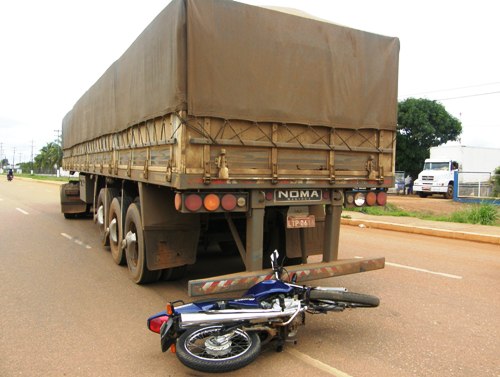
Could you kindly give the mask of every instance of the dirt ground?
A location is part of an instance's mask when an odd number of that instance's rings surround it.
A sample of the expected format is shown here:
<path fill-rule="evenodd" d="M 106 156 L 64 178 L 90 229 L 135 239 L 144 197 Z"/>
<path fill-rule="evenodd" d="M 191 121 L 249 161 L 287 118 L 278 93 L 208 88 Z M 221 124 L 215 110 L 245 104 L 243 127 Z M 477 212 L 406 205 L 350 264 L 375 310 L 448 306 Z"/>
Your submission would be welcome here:
<path fill-rule="evenodd" d="M 389 195 L 387 203 L 393 204 L 399 208 L 407 211 L 431 213 L 436 215 L 449 214 L 466 208 L 470 205 L 467 204 L 456 202 L 450 199 L 445 199 L 441 196 L 432 196 L 425 198 L 421 198 L 415 195 Z"/>

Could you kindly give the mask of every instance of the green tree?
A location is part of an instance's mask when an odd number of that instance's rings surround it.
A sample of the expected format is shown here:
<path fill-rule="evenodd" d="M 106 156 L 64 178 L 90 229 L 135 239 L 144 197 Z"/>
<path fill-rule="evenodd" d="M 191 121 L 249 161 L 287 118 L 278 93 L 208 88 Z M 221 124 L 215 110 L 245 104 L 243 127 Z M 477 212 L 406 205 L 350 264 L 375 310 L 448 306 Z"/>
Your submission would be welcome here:
<path fill-rule="evenodd" d="M 431 147 L 437 146 L 447 142 L 457 140 L 462 131 L 461 122 L 447 112 L 443 105 L 435 101 L 424 99 L 409 98 L 403 101 L 398 104 L 397 148 L 396 151 L 396 170 L 408 173 L 415 179 L 422 167 L 425 159 L 429 157 L 429 151 Z"/>
<path fill-rule="evenodd" d="M 494 186 L 493 195 L 496 197 L 500 196 L 500 166 L 495 169 L 495 174 L 492 178 L 492 179 Z"/>
<path fill-rule="evenodd" d="M 31 169 L 31 162 L 24 162 L 19 164 L 21 169 L 23 173 L 30 173 Z"/>
<path fill-rule="evenodd" d="M 35 170 L 41 173 L 54 173 L 54 166 L 60 167 L 62 160 L 62 149 L 60 145 L 55 142 L 50 142 L 41 149 L 39 153 L 34 160 L 34 164 Z"/>

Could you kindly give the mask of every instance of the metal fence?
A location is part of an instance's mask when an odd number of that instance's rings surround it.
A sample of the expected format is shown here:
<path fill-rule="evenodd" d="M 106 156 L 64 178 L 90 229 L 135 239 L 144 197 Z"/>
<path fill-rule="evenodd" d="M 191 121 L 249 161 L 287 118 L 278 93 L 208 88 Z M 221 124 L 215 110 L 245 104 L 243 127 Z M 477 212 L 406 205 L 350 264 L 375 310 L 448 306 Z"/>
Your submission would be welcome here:
<path fill-rule="evenodd" d="M 403 194 L 405 193 L 405 172 L 403 171 L 396 171 L 394 177 L 395 178 L 395 182 L 394 187 L 390 188 L 389 188 L 388 192 L 390 193 Z"/>
<path fill-rule="evenodd" d="M 480 203 L 485 202 L 496 204 L 500 204 L 500 198 L 495 196 L 499 194 L 495 191 L 495 184 L 494 175 L 486 172 L 463 172 L 455 171 L 455 180 L 454 200 L 456 201 Z"/>

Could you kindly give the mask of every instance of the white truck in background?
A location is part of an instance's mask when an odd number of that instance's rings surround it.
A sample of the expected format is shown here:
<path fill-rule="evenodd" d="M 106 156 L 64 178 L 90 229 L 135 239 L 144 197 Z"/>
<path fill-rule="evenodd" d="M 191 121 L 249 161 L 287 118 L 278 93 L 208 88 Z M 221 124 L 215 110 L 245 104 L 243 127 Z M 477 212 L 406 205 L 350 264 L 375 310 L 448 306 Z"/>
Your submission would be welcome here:
<path fill-rule="evenodd" d="M 423 198 L 433 194 L 442 194 L 445 198 L 449 199 L 453 198 L 454 188 L 454 173 L 457 169 L 462 172 L 485 173 L 490 173 L 494 171 L 496 167 L 500 166 L 500 149 L 496 148 L 472 147 L 460 145 L 444 145 L 430 148 L 430 158 L 425 160 L 423 170 L 418 174 L 418 178 L 414 181 L 413 192 Z"/>

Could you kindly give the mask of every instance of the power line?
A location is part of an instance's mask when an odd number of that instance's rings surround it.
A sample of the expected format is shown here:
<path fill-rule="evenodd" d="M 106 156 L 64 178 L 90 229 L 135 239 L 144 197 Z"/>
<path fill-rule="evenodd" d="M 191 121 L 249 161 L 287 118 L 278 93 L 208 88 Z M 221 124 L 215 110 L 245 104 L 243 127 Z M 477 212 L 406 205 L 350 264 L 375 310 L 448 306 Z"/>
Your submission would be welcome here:
<path fill-rule="evenodd" d="M 450 91 L 465 89 L 474 88 L 485 86 L 494 85 L 500 84 L 500 82 L 490 82 L 492 83 L 479 84 L 467 86 L 451 88 L 447 89 L 443 89 L 427 91 L 423 92 L 413 93 L 406 95 L 401 96 L 403 97 L 407 97 L 417 95 L 432 93 Z"/>
<path fill-rule="evenodd" d="M 500 93 L 500 91 L 495 91 L 493 92 L 481 93 L 469 95 L 460 96 L 445 98 L 440 99 L 436 99 L 436 101 L 441 101 L 458 99 L 465 98 L 481 96 L 496 94 Z"/>

